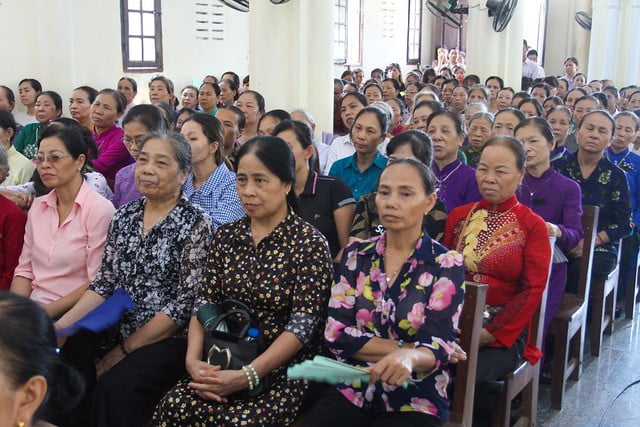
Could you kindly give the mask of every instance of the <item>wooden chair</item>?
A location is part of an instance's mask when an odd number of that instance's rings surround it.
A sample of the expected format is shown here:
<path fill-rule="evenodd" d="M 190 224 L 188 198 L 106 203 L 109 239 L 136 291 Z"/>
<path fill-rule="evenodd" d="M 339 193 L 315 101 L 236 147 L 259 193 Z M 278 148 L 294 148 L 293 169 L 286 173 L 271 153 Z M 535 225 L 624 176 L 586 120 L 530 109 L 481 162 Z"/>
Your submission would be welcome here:
<path fill-rule="evenodd" d="M 528 361 L 523 359 L 515 369 L 504 377 L 501 396 L 493 416 L 492 426 L 509 427 L 511 414 L 511 402 L 518 394 L 522 393 L 522 412 L 515 425 L 534 426 L 536 422 L 540 368 L 541 363 L 531 365 Z M 544 316 L 546 305 L 546 298 L 551 265 L 550 261 L 547 284 L 543 293 L 540 304 L 533 316 L 530 330 L 534 346 L 542 348 Z M 556 239 L 552 238 L 551 243 L 552 247 Z"/>
<path fill-rule="evenodd" d="M 585 335 L 587 319 L 588 297 L 590 290 L 592 262 L 599 210 L 597 206 L 583 206 L 582 225 L 584 233 L 583 251 L 580 264 L 577 293 L 565 293 L 560 306 L 548 329 L 548 336 L 554 336 L 554 352 L 552 360 L 551 403 L 552 408 L 561 410 L 567 379 L 571 376 L 575 381 L 581 376 L 583 364 Z"/>
<path fill-rule="evenodd" d="M 483 316 L 488 286 L 484 284 L 465 282 L 465 294 L 463 307 L 459 322 L 459 328 L 461 329 L 460 344 L 467 354 L 467 360 L 458 363 L 456 368 L 455 385 L 449 419 L 445 425 L 450 426 L 456 426 L 471 427 L 472 423 L 475 384 L 480 332 L 482 328 Z"/>
<path fill-rule="evenodd" d="M 636 266 L 634 271 L 630 278 L 625 285 L 626 286 L 625 295 L 625 315 L 626 319 L 633 319 L 634 317 L 635 306 L 638 294 L 638 288 L 637 284 L 640 277 L 640 250 L 636 259 Z"/>
<path fill-rule="evenodd" d="M 592 284 L 590 292 L 590 309 L 591 313 L 590 336 L 591 355 L 599 356 L 602 340 L 603 332 L 608 335 L 612 335 L 615 315 L 616 295 L 620 269 L 621 246 L 622 240 L 618 242 L 618 257 L 616 265 L 612 272 L 605 278 L 599 279 Z"/>

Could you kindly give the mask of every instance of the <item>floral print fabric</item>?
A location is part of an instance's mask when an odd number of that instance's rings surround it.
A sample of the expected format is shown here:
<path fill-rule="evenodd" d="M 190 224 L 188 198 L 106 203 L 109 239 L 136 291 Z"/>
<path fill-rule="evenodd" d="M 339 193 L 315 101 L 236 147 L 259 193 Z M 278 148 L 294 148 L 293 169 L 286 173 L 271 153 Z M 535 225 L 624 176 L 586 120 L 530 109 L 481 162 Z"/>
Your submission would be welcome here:
<path fill-rule="evenodd" d="M 204 263 L 212 234 L 211 224 L 204 211 L 181 198 L 166 218 L 150 230 L 146 237 L 142 237 L 144 207 L 147 199 L 142 199 L 127 204 L 116 212 L 110 225 L 101 266 L 89 289 L 108 299 L 116 288 L 123 288 L 133 299 L 136 308 L 123 315 L 119 327 L 119 335 L 112 345 L 125 339 L 149 321 L 159 312 L 165 313 L 180 327 L 186 326 L 190 320 L 192 308 L 204 269 Z M 180 334 L 185 335 L 184 329 Z"/>
<path fill-rule="evenodd" d="M 339 391 L 356 406 L 382 412 L 407 411 L 416 411 L 436 416 L 444 421 L 448 416 L 448 402 L 446 388 L 450 378 L 447 362 L 455 337 L 454 329 L 457 325 L 464 294 L 463 286 L 464 270 L 462 256 L 454 251 L 449 251 L 431 238 L 424 232 L 392 284 L 387 285 L 384 260 L 386 232 L 380 236 L 350 245 L 345 251 L 341 265 L 339 280 L 332 288 L 325 337 L 333 354 L 340 361 L 361 367 L 374 365 L 356 360 L 352 357 L 373 337 L 399 340 L 429 349 L 435 354 L 436 366 L 430 373 L 418 374 L 417 381 L 406 388 L 396 387 L 381 383 L 372 384 L 346 383 L 338 386 Z"/>

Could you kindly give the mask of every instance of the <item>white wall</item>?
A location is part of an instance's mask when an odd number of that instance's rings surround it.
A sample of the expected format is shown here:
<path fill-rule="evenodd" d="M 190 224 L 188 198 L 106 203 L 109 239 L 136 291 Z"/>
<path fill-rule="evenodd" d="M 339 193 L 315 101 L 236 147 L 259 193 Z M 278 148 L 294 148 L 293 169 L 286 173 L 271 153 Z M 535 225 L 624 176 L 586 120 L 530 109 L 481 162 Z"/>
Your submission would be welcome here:
<path fill-rule="evenodd" d="M 575 13 L 583 11 L 591 15 L 591 0 L 549 0 L 547 12 L 547 20 L 544 59 L 544 66 L 546 74 L 561 76 L 565 74 L 563 64 L 565 59 L 570 56 L 576 57 L 580 63 L 580 72 L 587 73 L 588 69 L 590 32 L 579 26 L 574 19 Z"/>
<path fill-rule="evenodd" d="M 0 67 L 0 83 L 11 87 L 17 96 L 18 81 L 26 77 L 33 77 L 41 81 L 45 89 L 56 90 L 66 101 L 74 87 L 87 84 L 96 88 L 115 87 L 123 72 L 121 47 L 120 0 L 2 0 L 0 7 L 0 38 L 10 45 Z M 162 22 L 164 70 L 162 74 L 172 79 L 178 91 L 184 86 L 199 80 L 206 74 L 218 75 L 227 70 L 236 71 L 241 77 L 248 73 L 249 29 L 249 18 L 247 14 L 224 7 L 225 30 L 224 41 L 195 40 L 195 1 L 175 0 L 162 0 Z M 125 73 L 137 80 L 139 87 L 138 102 L 147 102 L 147 83 L 152 73 Z"/>

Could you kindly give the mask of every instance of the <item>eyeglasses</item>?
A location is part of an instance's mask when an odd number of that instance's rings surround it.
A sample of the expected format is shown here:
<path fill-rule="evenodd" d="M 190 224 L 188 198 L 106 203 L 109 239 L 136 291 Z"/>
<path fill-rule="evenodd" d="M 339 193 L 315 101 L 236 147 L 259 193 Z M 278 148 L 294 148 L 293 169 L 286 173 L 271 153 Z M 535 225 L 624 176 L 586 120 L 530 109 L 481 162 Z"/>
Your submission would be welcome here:
<path fill-rule="evenodd" d="M 138 146 L 140 146 L 143 141 L 145 137 L 138 138 L 136 139 L 132 139 L 127 137 L 123 137 L 122 141 L 126 146 L 130 146 L 134 144 L 134 143 Z"/>
<path fill-rule="evenodd" d="M 39 165 L 46 161 L 51 164 L 55 164 L 59 162 L 61 159 L 71 157 L 75 157 L 72 155 L 64 155 L 54 154 L 50 154 L 45 157 L 46 156 L 40 155 L 36 156 L 33 160 L 35 164 Z"/>

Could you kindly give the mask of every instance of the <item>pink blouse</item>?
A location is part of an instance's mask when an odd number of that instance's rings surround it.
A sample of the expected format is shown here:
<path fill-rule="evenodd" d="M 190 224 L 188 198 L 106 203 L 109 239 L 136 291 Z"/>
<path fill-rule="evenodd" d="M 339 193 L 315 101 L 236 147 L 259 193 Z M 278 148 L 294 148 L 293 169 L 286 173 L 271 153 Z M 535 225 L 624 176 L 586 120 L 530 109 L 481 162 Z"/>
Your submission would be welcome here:
<path fill-rule="evenodd" d="M 29 212 L 25 231 L 23 248 L 14 276 L 20 276 L 32 280 L 32 288 L 31 299 L 42 304 L 47 304 L 68 295 L 79 287 L 92 281 L 100 265 L 110 221 L 115 211 L 111 202 L 99 195 L 84 181 L 76 197 L 74 206 L 62 225 L 58 226 L 59 219 L 56 205 L 57 199 L 55 189 L 46 195 L 35 199 Z"/>

